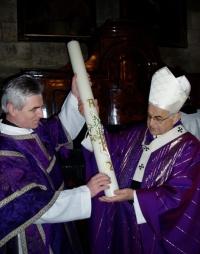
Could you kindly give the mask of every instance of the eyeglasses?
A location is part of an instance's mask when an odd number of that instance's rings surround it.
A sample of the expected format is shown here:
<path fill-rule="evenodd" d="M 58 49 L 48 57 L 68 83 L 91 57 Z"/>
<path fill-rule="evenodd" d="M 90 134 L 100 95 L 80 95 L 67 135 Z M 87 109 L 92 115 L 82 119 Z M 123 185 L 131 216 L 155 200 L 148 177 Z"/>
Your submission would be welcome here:
<path fill-rule="evenodd" d="M 147 115 L 147 119 L 149 120 L 153 119 L 157 124 L 161 124 L 163 121 L 167 119 L 173 115 L 175 114 L 173 114 L 165 118 L 164 119 L 158 116 L 154 116 L 154 117 L 148 114 Z"/>

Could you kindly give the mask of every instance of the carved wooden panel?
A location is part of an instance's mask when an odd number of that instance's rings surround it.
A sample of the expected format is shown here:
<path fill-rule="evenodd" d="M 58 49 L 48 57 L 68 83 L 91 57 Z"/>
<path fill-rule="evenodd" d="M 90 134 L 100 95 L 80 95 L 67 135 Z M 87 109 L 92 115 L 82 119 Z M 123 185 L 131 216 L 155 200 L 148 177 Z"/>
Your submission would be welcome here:
<path fill-rule="evenodd" d="M 138 24 L 132 21 L 120 20 L 108 20 L 99 30 L 88 46 L 90 57 L 85 63 L 86 68 L 91 77 L 93 84 L 92 89 L 95 97 L 98 101 L 100 109 L 100 118 L 103 124 L 108 125 L 121 126 L 140 121 L 145 121 L 147 108 L 149 90 L 151 78 L 155 71 L 165 65 L 160 58 L 158 48 L 150 32 L 142 27 Z M 22 70 L 22 72 L 29 73 L 37 78 L 45 85 L 44 98 L 47 113 L 47 117 L 59 112 L 62 104 L 71 87 L 71 81 L 73 74 L 71 64 L 69 63 L 61 69 L 55 70 Z M 189 74 L 185 72 L 180 68 L 170 68 L 176 77 L 182 75 L 186 75 L 190 82 L 192 87 L 191 98 L 194 105 L 200 109 L 200 101 L 199 97 L 200 91 L 200 74 Z"/>
<path fill-rule="evenodd" d="M 160 59 L 158 49 L 152 36 L 147 29 L 144 28 L 132 21 L 120 20 L 109 20 L 100 28 L 98 40 L 93 45 L 94 49 L 92 55 L 86 63 L 86 68 L 92 73 L 98 71 L 97 83 L 94 75 L 95 85 L 94 92 L 99 101 L 100 111 L 100 118 L 104 124 L 113 125 L 124 125 L 139 121 L 146 120 L 147 102 L 151 77 L 154 72 L 162 65 L 162 61 Z"/>
<path fill-rule="evenodd" d="M 87 71 L 89 72 L 94 85 L 92 87 L 94 95 L 98 100 L 100 108 L 100 117 L 103 124 L 108 125 L 125 125 L 133 122 L 145 120 L 146 116 L 147 101 L 151 76 L 161 63 L 158 52 L 158 48 L 156 47 L 151 35 L 146 29 L 139 27 L 133 21 L 114 21 L 110 20 L 103 25 L 90 45 L 90 49 L 91 55 L 85 63 Z M 47 116 L 59 112 L 61 106 L 63 101 L 70 89 L 72 75 L 72 69 L 70 63 L 59 70 L 39 70 L 23 70 L 24 72 L 29 73 L 39 79 L 45 85 L 44 98 L 47 112 Z"/>

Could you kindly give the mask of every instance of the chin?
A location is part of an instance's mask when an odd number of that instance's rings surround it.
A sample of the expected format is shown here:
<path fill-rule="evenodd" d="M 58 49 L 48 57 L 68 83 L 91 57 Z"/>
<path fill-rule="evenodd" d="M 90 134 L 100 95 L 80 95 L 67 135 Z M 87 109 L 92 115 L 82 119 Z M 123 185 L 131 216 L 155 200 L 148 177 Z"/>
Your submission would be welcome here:
<path fill-rule="evenodd" d="M 35 125 L 34 123 L 31 129 L 36 129 L 38 127 L 39 123 L 35 123 Z"/>

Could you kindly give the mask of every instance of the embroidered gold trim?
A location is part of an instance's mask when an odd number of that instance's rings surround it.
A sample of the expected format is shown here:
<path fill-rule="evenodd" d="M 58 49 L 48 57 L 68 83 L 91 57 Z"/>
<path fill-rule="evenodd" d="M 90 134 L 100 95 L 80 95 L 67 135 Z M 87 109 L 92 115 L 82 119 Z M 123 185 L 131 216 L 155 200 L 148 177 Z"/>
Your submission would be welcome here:
<path fill-rule="evenodd" d="M 56 157 L 54 156 L 51 163 L 50 164 L 50 165 L 47 169 L 42 166 L 42 165 L 37 159 L 34 155 L 32 155 L 40 168 L 44 173 L 48 179 L 51 186 L 54 191 L 55 189 L 55 188 L 51 179 L 48 173 L 51 172 L 52 169 L 55 163 L 56 159 Z"/>
<path fill-rule="evenodd" d="M 35 135 L 35 138 L 37 142 L 41 149 L 48 159 L 50 159 L 50 157 L 46 150 L 39 137 L 36 133 Z"/>
<path fill-rule="evenodd" d="M 15 192 L 16 193 L 11 194 L 11 195 L 0 202 L 0 208 L 1 208 L 5 205 L 12 201 L 16 198 L 19 197 L 30 190 L 36 187 L 38 187 L 43 190 L 47 190 L 47 188 L 45 186 L 36 184 L 37 183 L 32 183 L 34 184 L 30 184 L 26 186 L 20 190 Z"/>
<path fill-rule="evenodd" d="M 50 254 L 53 254 L 53 252 L 50 245 L 49 248 Z"/>
<path fill-rule="evenodd" d="M 45 246 L 46 240 L 46 238 L 44 230 L 42 226 L 42 225 L 37 224 L 37 227 L 43 241 L 43 242 Z M 49 247 L 49 253 L 52 254 L 53 254 L 53 252 L 50 246 Z"/>
<path fill-rule="evenodd" d="M 42 225 L 38 224 L 36 225 L 40 234 L 44 244 L 45 246 L 46 238 L 45 233 L 43 228 Z"/>
<path fill-rule="evenodd" d="M 63 128 L 63 129 L 67 137 L 68 141 L 69 142 L 73 142 L 70 135 L 67 131 L 63 125 L 62 124 Z"/>
<path fill-rule="evenodd" d="M 21 153 L 13 151 L 9 151 L 1 150 L 0 153 L 1 156 L 8 156 L 21 157 L 25 158 L 26 157 L 21 154 Z"/>
<path fill-rule="evenodd" d="M 56 159 L 56 157 L 54 156 L 49 166 L 46 171 L 49 173 L 50 173 L 55 163 Z"/>
<path fill-rule="evenodd" d="M 68 142 L 67 142 L 63 144 L 58 144 L 58 147 L 56 147 L 56 151 L 59 151 L 61 147 L 65 147 L 69 149 L 73 149 L 73 141 L 70 136 L 69 134 L 63 125 L 62 126 L 64 131 L 66 136 L 67 136 Z"/>
<path fill-rule="evenodd" d="M 26 239 L 25 230 L 23 230 L 20 234 L 21 244 L 23 252 L 23 254 L 28 254 L 28 251 Z"/>
<path fill-rule="evenodd" d="M 49 158 L 49 155 L 48 155 L 46 150 L 40 139 L 37 134 L 38 133 L 33 133 L 35 134 L 20 135 L 13 135 L 8 137 L 12 137 L 12 139 L 17 140 L 24 140 L 35 139 L 41 149 L 47 158 Z M 4 136 L 3 134 L 2 136 Z"/>
<path fill-rule="evenodd" d="M 59 151 L 61 147 L 66 147 L 67 149 L 71 149 L 72 151 L 73 147 L 73 143 L 74 142 L 70 141 L 69 142 L 57 145 L 59 146 L 57 147 L 56 148 L 57 153 Z"/>
<path fill-rule="evenodd" d="M 1 247 L 8 241 L 16 235 L 20 233 L 30 225 L 32 224 L 38 219 L 47 211 L 48 211 L 53 204 L 54 204 L 58 197 L 60 193 L 60 191 L 56 191 L 55 194 L 50 202 L 41 210 L 34 216 L 29 220 L 27 221 L 19 227 L 14 230 L 9 234 L 4 237 L 0 242 L 0 247 Z M 62 187 L 61 185 L 60 189 Z"/>

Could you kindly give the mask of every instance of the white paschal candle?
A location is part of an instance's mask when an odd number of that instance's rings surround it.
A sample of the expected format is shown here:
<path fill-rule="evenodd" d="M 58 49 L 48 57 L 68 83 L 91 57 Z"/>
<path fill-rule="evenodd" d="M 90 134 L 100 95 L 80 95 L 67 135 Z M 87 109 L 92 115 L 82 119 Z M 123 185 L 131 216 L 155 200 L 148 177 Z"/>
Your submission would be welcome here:
<path fill-rule="evenodd" d="M 110 188 L 104 191 L 107 197 L 111 197 L 115 195 L 113 191 L 119 189 L 114 170 L 110 156 L 105 138 L 104 133 L 103 127 L 99 118 L 98 112 L 95 105 L 93 93 L 89 81 L 88 76 L 82 54 L 79 43 L 78 41 L 70 41 L 67 45 L 72 67 L 74 74 L 77 74 L 77 81 L 76 81 L 80 96 L 80 98 L 84 104 L 84 114 L 87 126 L 92 144 L 99 172 L 107 174 L 111 179 L 111 184 L 109 184 Z"/>

